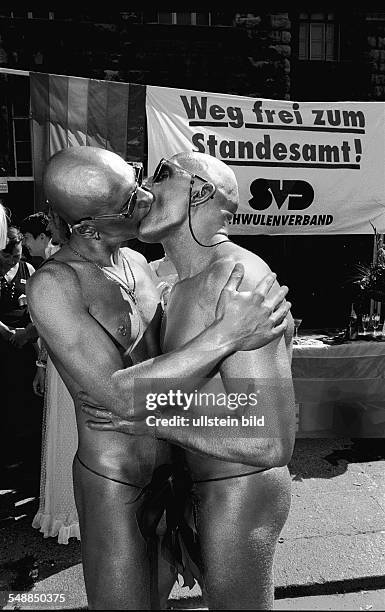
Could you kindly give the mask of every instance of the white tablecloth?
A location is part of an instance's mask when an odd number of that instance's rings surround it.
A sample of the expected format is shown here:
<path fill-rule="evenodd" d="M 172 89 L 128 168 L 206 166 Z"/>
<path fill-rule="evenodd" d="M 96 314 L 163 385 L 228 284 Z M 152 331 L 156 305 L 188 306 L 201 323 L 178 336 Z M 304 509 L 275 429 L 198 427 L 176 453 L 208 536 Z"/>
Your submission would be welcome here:
<path fill-rule="evenodd" d="M 292 370 L 296 399 L 300 406 L 300 431 L 334 431 L 339 434 L 376 436 L 385 434 L 385 342 L 371 341 L 354 341 L 339 345 L 330 345 L 322 343 L 316 345 L 303 343 L 306 338 L 300 338 L 301 344 L 294 346 L 293 353 Z"/>

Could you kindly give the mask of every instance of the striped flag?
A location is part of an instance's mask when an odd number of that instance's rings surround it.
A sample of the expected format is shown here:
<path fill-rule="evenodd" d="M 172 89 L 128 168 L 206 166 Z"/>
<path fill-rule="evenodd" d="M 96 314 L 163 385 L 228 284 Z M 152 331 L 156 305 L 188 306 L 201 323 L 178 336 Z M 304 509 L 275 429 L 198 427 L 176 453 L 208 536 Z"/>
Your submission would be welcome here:
<path fill-rule="evenodd" d="M 42 175 L 48 159 L 55 153 L 64 148 L 74 146 L 95 146 L 113 151 L 128 161 L 141 161 L 146 163 L 147 152 L 146 141 L 146 115 L 145 110 L 146 86 L 142 85 L 30 72 L 30 87 L 33 145 L 33 168 L 35 183 L 35 210 L 45 210 L 45 200 L 42 188 Z"/>

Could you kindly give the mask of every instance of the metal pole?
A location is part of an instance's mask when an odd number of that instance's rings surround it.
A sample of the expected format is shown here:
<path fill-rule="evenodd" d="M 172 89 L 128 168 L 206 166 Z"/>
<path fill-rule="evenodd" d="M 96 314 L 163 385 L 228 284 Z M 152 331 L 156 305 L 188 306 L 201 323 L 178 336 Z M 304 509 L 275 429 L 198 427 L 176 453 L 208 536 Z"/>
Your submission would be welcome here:
<path fill-rule="evenodd" d="M 377 259 L 377 247 L 376 234 L 375 232 L 373 239 L 373 246 L 372 263 L 375 264 Z M 376 311 L 377 313 L 377 304 L 375 300 L 371 299 L 370 300 L 370 315 L 373 315 Z"/>
<path fill-rule="evenodd" d="M 19 70 L 15 69 L 5 68 L 0 68 L 0 73 L 5 74 L 7 74 L 19 76 L 28 76 L 30 75 L 30 71 Z"/>
<path fill-rule="evenodd" d="M 378 237 L 378 248 L 381 250 L 384 244 L 384 234 L 379 234 Z M 380 316 L 381 314 L 381 301 L 378 301 L 377 304 L 377 312 Z"/>

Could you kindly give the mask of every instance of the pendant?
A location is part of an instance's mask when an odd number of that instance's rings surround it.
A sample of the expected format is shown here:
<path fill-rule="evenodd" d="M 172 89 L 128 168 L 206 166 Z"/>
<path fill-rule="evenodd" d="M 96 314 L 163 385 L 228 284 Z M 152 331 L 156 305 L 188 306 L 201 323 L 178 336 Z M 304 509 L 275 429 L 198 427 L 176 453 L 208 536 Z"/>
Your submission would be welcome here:
<path fill-rule="evenodd" d="M 122 326 L 119 326 L 117 330 L 122 336 L 126 336 L 127 334 L 127 329 L 125 325 L 120 325 Z"/>
<path fill-rule="evenodd" d="M 137 306 L 137 301 L 135 293 L 129 288 L 128 289 L 128 286 L 126 290 L 132 301 L 134 302 L 135 306 Z"/>

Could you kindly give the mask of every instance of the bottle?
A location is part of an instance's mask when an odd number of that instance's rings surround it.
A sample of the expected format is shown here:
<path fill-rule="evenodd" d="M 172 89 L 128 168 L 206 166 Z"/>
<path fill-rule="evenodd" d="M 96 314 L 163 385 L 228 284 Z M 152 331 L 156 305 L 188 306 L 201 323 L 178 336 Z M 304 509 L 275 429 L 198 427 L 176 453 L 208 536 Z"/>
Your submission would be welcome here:
<path fill-rule="evenodd" d="M 348 324 L 346 332 L 346 339 L 351 340 L 356 340 L 358 336 L 358 318 L 356 313 L 354 309 L 354 305 L 352 302 L 351 309 Z"/>

